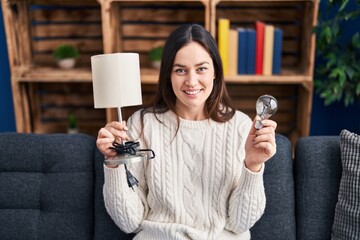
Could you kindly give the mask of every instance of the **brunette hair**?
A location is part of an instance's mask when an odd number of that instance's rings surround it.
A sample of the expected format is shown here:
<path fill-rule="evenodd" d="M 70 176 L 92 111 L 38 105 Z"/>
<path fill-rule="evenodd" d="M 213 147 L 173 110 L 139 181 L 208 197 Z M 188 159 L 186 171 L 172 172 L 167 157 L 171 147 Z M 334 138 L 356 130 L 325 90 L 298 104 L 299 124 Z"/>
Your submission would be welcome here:
<path fill-rule="evenodd" d="M 176 115 L 175 103 L 176 105 L 176 96 L 172 88 L 171 77 L 175 57 L 179 49 L 191 42 L 197 42 L 208 52 L 213 62 L 215 72 L 215 76 L 213 89 L 205 104 L 205 116 L 217 122 L 225 122 L 232 118 L 235 113 L 235 109 L 232 103 L 225 85 L 224 79 L 222 62 L 214 39 L 208 31 L 200 25 L 196 24 L 187 24 L 179 27 L 170 34 L 165 43 L 163 50 L 158 84 L 156 94 L 151 107 L 143 109 L 141 113 L 141 119 L 143 120 L 144 115 L 147 113 L 159 113 L 163 113 L 169 110 L 173 111 Z"/>

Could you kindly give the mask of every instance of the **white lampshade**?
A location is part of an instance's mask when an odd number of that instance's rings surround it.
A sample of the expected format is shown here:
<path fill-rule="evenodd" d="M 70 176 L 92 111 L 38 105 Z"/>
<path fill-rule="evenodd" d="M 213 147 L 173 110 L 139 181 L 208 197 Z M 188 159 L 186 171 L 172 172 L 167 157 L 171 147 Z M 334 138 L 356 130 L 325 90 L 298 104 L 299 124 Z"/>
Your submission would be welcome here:
<path fill-rule="evenodd" d="M 139 54 L 135 53 L 112 53 L 110 54 L 104 54 L 96 55 L 91 57 L 92 79 L 93 84 L 94 106 L 96 108 L 118 108 L 126 106 L 142 105 L 141 86 L 140 73 Z"/>

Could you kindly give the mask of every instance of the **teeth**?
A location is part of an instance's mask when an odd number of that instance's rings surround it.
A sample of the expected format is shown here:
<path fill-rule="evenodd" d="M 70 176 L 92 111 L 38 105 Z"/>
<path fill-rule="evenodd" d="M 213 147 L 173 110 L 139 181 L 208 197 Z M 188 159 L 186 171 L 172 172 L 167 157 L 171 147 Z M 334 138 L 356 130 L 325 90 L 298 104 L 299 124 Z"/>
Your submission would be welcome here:
<path fill-rule="evenodd" d="M 185 91 L 185 93 L 190 95 L 194 95 L 200 92 L 200 90 L 195 90 L 193 91 Z"/>

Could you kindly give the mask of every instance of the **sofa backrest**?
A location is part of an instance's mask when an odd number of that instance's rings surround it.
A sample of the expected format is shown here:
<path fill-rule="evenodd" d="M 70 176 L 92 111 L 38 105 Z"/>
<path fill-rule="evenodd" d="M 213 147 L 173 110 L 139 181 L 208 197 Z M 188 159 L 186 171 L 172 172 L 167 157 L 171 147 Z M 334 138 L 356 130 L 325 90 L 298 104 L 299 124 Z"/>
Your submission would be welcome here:
<path fill-rule="evenodd" d="M 94 138 L 84 135 L 52 134 L 54 135 L 7 133 L 0 133 L 0 239 L 4 240 L 25 239 L 53 239 L 91 239 L 93 235 L 93 222 L 94 166 L 93 161 L 94 145 Z"/>
<path fill-rule="evenodd" d="M 104 181 L 103 164 L 103 157 L 96 147 L 94 137 L 82 134 L 34 134 L 0 133 L 0 239 L 35 239 L 39 240 L 50 239 L 74 239 L 78 240 L 93 239 L 97 240 L 114 239 L 129 240 L 133 238 L 134 234 L 125 234 L 118 228 L 107 213 L 104 204 L 102 190 Z M 284 239 L 288 240 L 295 239 L 294 188 L 292 169 L 291 144 L 287 138 L 278 134 L 276 140 L 278 146 L 276 155 L 265 164 L 264 181 L 267 200 L 265 213 L 251 230 L 252 239 Z"/>
<path fill-rule="evenodd" d="M 340 181 L 342 168 L 341 164 L 340 145 L 340 136 L 311 136 L 300 138 L 297 143 L 295 149 L 294 173 L 295 177 L 296 205 L 297 239 L 302 240 L 314 240 L 331 239 L 331 233 Z"/>

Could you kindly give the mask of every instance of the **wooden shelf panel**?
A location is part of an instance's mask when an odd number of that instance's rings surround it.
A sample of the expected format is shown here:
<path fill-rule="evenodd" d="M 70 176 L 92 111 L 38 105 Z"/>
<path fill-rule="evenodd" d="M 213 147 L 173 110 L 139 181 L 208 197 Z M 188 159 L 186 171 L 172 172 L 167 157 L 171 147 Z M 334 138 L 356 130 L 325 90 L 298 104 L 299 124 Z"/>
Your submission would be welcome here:
<path fill-rule="evenodd" d="M 66 83 L 87 82 L 92 82 L 91 70 L 88 68 L 76 68 L 63 70 L 63 69 L 47 67 L 34 67 L 29 69 L 19 68 L 14 68 L 14 75 L 17 82 L 62 82 Z M 259 83 L 270 84 L 301 84 L 313 81 L 312 80 L 311 76 L 300 75 L 290 71 L 283 71 L 283 74 L 279 75 L 263 76 L 265 75 L 243 75 L 229 76 L 225 77 L 225 81 L 230 83 L 247 84 Z M 150 68 L 141 68 L 141 82 L 144 84 L 156 84 L 158 81 L 159 70 Z"/>
<path fill-rule="evenodd" d="M 311 82 L 311 77 L 307 76 L 297 75 L 273 75 L 269 76 L 257 75 L 239 75 L 237 76 L 231 76 L 225 77 L 225 81 L 228 82 L 242 84 L 266 83 L 269 84 L 302 84 L 306 82 Z"/>
<path fill-rule="evenodd" d="M 45 133 L 67 133 L 68 124 L 65 120 L 64 122 L 57 122 L 43 123 L 43 122 L 33 124 L 35 125 L 33 131 L 35 133 L 40 133 L 38 134 Z M 85 123 L 85 124 L 81 122 L 78 127 L 79 133 L 83 133 L 94 136 L 96 137 L 99 130 L 102 127 L 106 124 L 106 120 L 102 121 L 101 121 L 89 123 Z"/>
<path fill-rule="evenodd" d="M 20 82 L 61 82 L 65 83 L 88 82 L 92 81 L 91 69 L 87 68 L 62 69 L 53 67 L 38 67 L 24 68 L 18 67 L 13 69 L 13 74 L 15 81 Z M 158 75 L 158 70 L 145 68 L 141 70 L 141 78 L 143 83 L 150 83 L 152 84 L 157 83 Z"/>
<path fill-rule="evenodd" d="M 84 4 L 88 5 L 90 4 L 96 6 L 100 5 L 99 4 L 97 1 L 97 0 L 62 0 L 61 1 L 57 0 L 30 0 L 29 2 L 34 5 L 40 4 L 45 5 L 45 4 L 55 6 L 62 6 L 66 5 L 75 6 L 80 6 L 80 7 L 84 6 Z M 20 2 L 24 0 L 22 0 L 13 0 L 10 2 Z"/>
<path fill-rule="evenodd" d="M 62 69 L 58 68 L 44 67 L 34 67 L 30 68 L 14 68 L 13 75 L 18 82 L 89 82 L 92 80 L 91 73 L 90 69 L 86 68 Z"/>
<path fill-rule="evenodd" d="M 31 53 L 31 63 L 37 66 L 47 66 L 51 64 L 55 65 L 56 63 L 52 55 L 55 48 L 59 45 L 64 43 L 73 45 L 77 47 L 80 53 L 78 63 L 87 66 L 91 65 L 89 56 L 101 53 L 103 52 L 102 30 L 101 21 L 101 11 L 99 3 L 95 0 L 79 1 L 29 1 L 28 18 L 28 24 L 29 34 L 31 35 L 30 42 L 26 43 L 30 45 Z"/>
<path fill-rule="evenodd" d="M 277 3 L 281 4 L 291 2 L 318 2 L 318 0 L 225 0 L 228 2 L 232 2 L 245 3 L 258 5 L 260 3 Z M 217 4 L 223 0 L 213 0 L 212 2 L 213 4 Z"/>
<path fill-rule="evenodd" d="M 170 33 L 182 24 L 193 23 L 197 23 L 209 29 L 210 23 L 210 8 L 210 0 L 172 1 L 149 1 L 110 1 L 112 11 L 109 13 L 108 20 L 103 22 L 105 28 L 112 25 L 112 33 L 113 37 L 109 37 L 104 40 L 104 45 L 113 46 L 104 52 L 137 52 L 140 56 L 140 65 L 143 67 L 151 67 L 148 57 L 148 53 L 152 48 L 164 45 L 166 39 Z"/>
<path fill-rule="evenodd" d="M 225 77 L 225 81 L 230 83 L 247 84 L 259 83 L 270 84 L 307 84 L 308 82 L 312 82 L 312 77 L 310 76 L 298 74 L 299 73 L 289 70 L 284 69 L 282 75 L 273 75 L 269 76 L 259 75 L 243 75 L 229 76 Z M 142 83 L 153 84 L 157 83 L 158 79 L 158 70 L 154 69 L 144 68 L 141 71 L 141 79 Z"/>
<path fill-rule="evenodd" d="M 210 1 L 208 0 L 155 0 L 157 1 L 149 0 L 139 0 L 135 1 L 131 0 L 109 0 L 109 2 L 116 3 L 114 2 L 121 3 L 127 2 L 136 3 L 140 3 L 138 4 L 145 3 L 149 3 L 153 5 L 155 5 L 161 3 L 184 3 L 182 2 L 188 3 L 197 2 L 205 4 Z"/>

